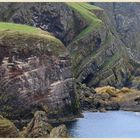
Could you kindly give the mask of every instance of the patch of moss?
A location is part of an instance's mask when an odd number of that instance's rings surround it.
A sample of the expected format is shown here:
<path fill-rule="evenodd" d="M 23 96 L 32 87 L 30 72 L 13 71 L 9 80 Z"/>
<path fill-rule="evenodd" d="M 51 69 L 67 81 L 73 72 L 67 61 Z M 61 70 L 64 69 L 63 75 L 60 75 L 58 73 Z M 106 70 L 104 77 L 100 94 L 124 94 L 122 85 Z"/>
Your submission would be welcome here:
<path fill-rule="evenodd" d="M 81 6 L 89 10 L 97 10 L 100 11 L 98 10 L 102 11 L 103 9 L 94 5 L 93 5 L 86 3 L 81 3 L 83 2 L 79 3 Z"/>
<path fill-rule="evenodd" d="M 0 117 L 0 126 L 3 127 L 11 127 L 9 126 L 13 125 L 13 123 L 7 119 L 6 119 L 1 116 Z"/>
<path fill-rule="evenodd" d="M 114 64 L 116 64 L 113 62 L 117 61 L 115 62 L 119 61 L 120 57 L 119 52 L 116 52 L 112 57 L 107 59 L 102 67 L 108 69 L 109 68 Z"/>

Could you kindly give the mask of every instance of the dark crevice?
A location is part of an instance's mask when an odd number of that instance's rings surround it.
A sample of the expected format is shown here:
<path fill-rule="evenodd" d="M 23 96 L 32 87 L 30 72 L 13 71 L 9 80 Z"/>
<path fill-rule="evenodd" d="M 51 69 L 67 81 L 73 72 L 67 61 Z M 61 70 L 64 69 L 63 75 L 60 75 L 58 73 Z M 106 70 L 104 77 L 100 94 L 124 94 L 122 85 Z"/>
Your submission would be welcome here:
<path fill-rule="evenodd" d="M 100 47 L 101 43 L 101 38 L 99 37 L 98 36 L 95 40 L 95 45 L 98 49 Z"/>
<path fill-rule="evenodd" d="M 82 84 L 86 84 L 88 86 L 89 83 L 92 79 L 94 75 L 91 73 L 82 81 Z"/>

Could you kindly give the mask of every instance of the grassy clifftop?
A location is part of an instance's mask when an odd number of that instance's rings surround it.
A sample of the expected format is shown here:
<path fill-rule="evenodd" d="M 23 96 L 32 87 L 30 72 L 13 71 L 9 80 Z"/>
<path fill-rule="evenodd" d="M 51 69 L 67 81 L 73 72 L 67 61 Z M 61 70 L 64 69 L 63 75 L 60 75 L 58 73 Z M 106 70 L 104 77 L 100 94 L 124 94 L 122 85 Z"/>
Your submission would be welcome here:
<path fill-rule="evenodd" d="M 42 30 L 38 28 L 33 27 L 25 25 L 17 24 L 12 23 L 0 22 L 0 42 L 1 40 L 4 44 L 4 46 L 10 46 L 19 48 L 23 48 L 25 47 L 31 49 L 35 49 L 35 48 L 40 50 L 41 51 L 48 51 L 48 50 L 55 54 L 60 54 L 66 51 L 65 47 L 64 46 L 60 40 L 56 38 L 48 32 Z"/>
<path fill-rule="evenodd" d="M 0 30 L 10 30 L 22 32 L 26 33 L 24 32 L 29 33 L 35 33 L 39 32 L 39 29 L 37 28 L 25 25 L 17 24 L 12 23 L 0 22 Z"/>
<path fill-rule="evenodd" d="M 97 17 L 92 11 L 93 10 L 102 10 L 101 8 L 91 5 L 87 3 L 67 3 L 71 8 L 80 14 L 83 18 L 85 20 L 88 22 L 88 26 L 76 37 L 77 40 L 83 37 L 94 30 L 98 28 L 102 25 L 103 22 L 99 19 Z"/>

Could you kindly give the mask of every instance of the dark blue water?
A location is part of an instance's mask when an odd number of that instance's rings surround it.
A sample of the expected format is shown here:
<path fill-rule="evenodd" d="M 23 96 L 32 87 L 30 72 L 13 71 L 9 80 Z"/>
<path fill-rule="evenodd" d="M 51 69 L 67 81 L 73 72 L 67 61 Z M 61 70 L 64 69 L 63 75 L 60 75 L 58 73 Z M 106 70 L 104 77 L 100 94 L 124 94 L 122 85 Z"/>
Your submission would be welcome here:
<path fill-rule="evenodd" d="M 68 124 L 67 125 L 71 137 L 82 138 L 133 138 L 140 138 L 140 113 L 133 112 L 119 111 L 111 111 L 103 113 L 95 112 L 83 112 L 84 118 L 80 118 L 75 121 Z"/>

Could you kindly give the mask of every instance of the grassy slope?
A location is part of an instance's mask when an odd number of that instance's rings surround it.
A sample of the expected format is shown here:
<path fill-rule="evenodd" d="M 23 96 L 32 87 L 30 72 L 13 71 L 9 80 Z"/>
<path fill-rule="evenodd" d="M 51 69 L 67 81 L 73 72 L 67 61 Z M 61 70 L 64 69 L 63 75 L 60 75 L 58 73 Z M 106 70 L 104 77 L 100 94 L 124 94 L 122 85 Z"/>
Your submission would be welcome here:
<path fill-rule="evenodd" d="M 104 10 L 100 8 L 93 5 L 91 5 L 87 3 L 82 2 L 76 3 L 71 2 L 66 4 L 68 5 L 68 6 L 72 8 L 75 12 L 79 13 L 81 17 L 83 20 L 83 21 L 85 20 L 88 25 L 85 29 L 81 31 L 79 35 L 75 38 L 71 44 L 73 44 L 73 43 L 78 41 L 84 38 L 85 38 L 96 30 L 98 30 L 103 24 L 102 20 L 99 19 L 94 13 L 94 11 L 100 11 Z M 75 75 L 78 75 L 79 71 L 78 73 L 79 69 L 81 72 L 83 65 L 87 64 L 89 60 L 89 58 L 87 55 L 88 59 L 84 58 L 84 60 L 82 55 L 79 50 L 79 52 L 73 52 L 72 50 L 72 56 L 74 60 L 74 62 L 75 62 L 73 66 L 74 66 L 73 68 Z M 89 56 L 93 58 L 94 56 L 93 53 L 95 54 L 95 52 L 93 52 L 92 54 L 93 56 Z M 82 62 L 84 64 L 79 64 Z M 84 49 L 86 49 L 85 47 Z"/>
<path fill-rule="evenodd" d="M 101 8 L 91 5 L 90 4 L 81 2 L 80 4 L 80 2 L 74 3 L 70 2 L 72 3 L 67 3 L 68 7 L 69 6 L 74 10 L 80 14 L 83 18 L 84 19 L 88 22 L 88 27 L 81 32 L 76 38 L 75 40 L 79 40 L 81 38 L 85 36 L 89 33 L 100 27 L 102 25 L 102 21 L 96 17 L 96 15 L 91 11 L 94 10 L 102 10 Z"/>
<path fill-rule="evenodd" d="M 43 37 L 43 35 L 44 35 L 49 38 L 52 39 L 50 38 L 55 39 L 56 39 L 56 38 L 52 36 L 49 32 L 44 31 L 38 28 L 26 25 L 12 23 L 0 22 L 0 31 L 7 30 L 8 31 L 9 30 L 18 32 L 23 33 L 34 34 L 39 35 Z"/>
<path fill-rule="evenodd" d="M 104 10 L 100 8 L 86 3 L 67 3 L 73 10 L 79 13 L 83 19 L 87 21 L 88 25 L 88 27 L 81 32 L 75 39 L 74 41 L 77 41 L 87 36 L 91 33 L 97 29 L 102 28 L 100 27 L 104 24 L 103 23 L 100 19 L 98 19 L 94 13 L 95 10 L 99 11 Z M 100 54 L 103 50 L 103 52 L 107 49 L 109 44 L 115 39 L 113 35 L 110 33 L 108 36 L 108 37 L 104 43 L 102 44 L 103 46 L 98 50 L 91 53 L 91 55 L 84 58 L 80 52 L 73 52 L 73 57 L 76 63 L 75 62 L 74 68 L 74 72 L 77 77 L 81 72 L 82 72 L 83 68 L 87 68 L 85 67 L 93 61 L 93 59 L 99 58 L 98 57 L 98 53 Z M 104 70 L 110 69 L 117 61 L 119 61 L 121 53 L 116 52 L 111 58 L 112 59 L 108 58 L 106 59 L 102 67 L 103 71 Z M 80 59 L 81 63 L 76 64 Z"/>
<path fill-rule="evenodd" d="M 0 22 L 0 30 L 12 30 L 21 32 L 32 33 L 37 33 L 39 30 L 37 28 L 28 26 L 27 25 L 23 25 L 11 23 Z"/>
<path fill-rule="evenodd" d="M 25 42 L 29 44 L 28 46 L 31 47 L 30 45 L 39 43 L 46 44 L 46 45 L 43 46 L 47 46 L 45 49 L 47 50 L 48 48 L 47 43 L 48 44 L 50 44 L 49 47 L 52 51 L 55 51 L 55 49 L 58 53 L 61 52 L 65 51 L 65 49 L 61 41 L 56 38 L 53 36 L 48 32 L 42 30 L 38 28 L 33 27 L 25 25 L 17 24 L 12 23 L 0 22 L 0 40 L 6 40 L 8 42 L 15 42 L 16 46 L 14 47 L 24 47 Z M 21 45 L 18 45 L 19 44 Z"/>

